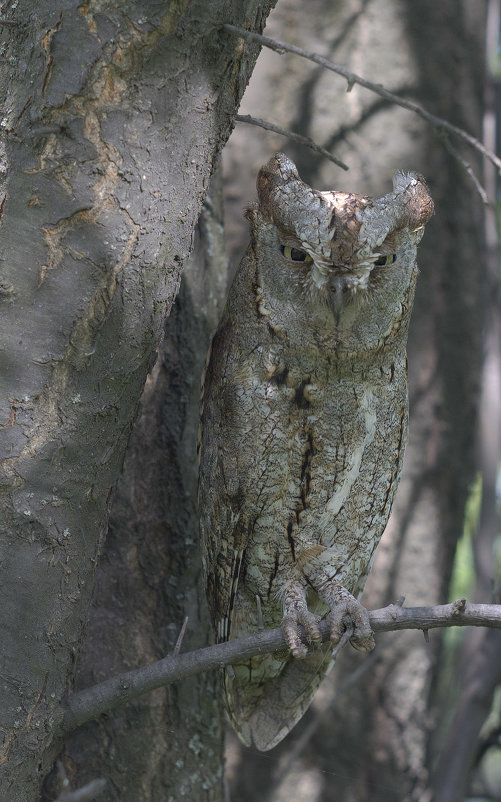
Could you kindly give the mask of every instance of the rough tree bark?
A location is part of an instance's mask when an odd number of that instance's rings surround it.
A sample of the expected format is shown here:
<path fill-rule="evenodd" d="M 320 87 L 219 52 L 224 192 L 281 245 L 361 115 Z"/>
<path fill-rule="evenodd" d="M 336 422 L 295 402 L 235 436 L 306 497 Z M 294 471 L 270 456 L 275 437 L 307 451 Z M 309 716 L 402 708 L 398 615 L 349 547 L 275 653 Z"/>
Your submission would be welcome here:
<path fill-rule="evenodd" d="M 78 664 L 74 689 L 85 688 L 120 672 L 158 660 L 173 650 L 185 616 L 189 619 L 181 647 L 183 652 L 207 643 L 211 636 L 200 569 L 197 503 L 197 435 L 199 415 L 200 380 L 211 335 L 217 325 L 227 274 L 223 243 L 221 182 L 219 174 L 213 181 L 201 213 L 193 253 L 184 270 L 180 290 L 165 326 L 165 336 L 142 397 L 141 414 L 134 427 L 124 467 L 111 507 L 109 530 L 100 565 L 85 639 Z M 224 722 L 217 673 L 210 672 L 147 695 L 135 702 L 79 729 L 67 741 L 60 757 L 75 788 L 84 785 L 95 777 L 107 777 L 108 785 L 103 799 L 124 802 L 140 800 L 222 800 Z"/>
<path fill-rule="evenodd" d="M 85 627 L 96 567 L 102 550 L 110 496 L 118 476 L 148 370 L 152 367 L 164 320 L 178 289 L 181 268 L 191 248 L 194 227 L 215 161 L 231 129 L 232 120 L 259 49 L 217 32 L 222 20 L 260 30 L 273 2 L 152 2 L 19 2 L 10 6 L 1 22 L 4 36 L 0 77 L 4 107 L 0 124 L 2 308 L 1 462 L 2 488 L 1 537 L 1 624 L 2 640 L 0 702 L 2 717 L 1 797 L 15 802 L 38 799 L 39 786 L 54 760 L 58 734 L 58 702 L 67 689 Z"/>

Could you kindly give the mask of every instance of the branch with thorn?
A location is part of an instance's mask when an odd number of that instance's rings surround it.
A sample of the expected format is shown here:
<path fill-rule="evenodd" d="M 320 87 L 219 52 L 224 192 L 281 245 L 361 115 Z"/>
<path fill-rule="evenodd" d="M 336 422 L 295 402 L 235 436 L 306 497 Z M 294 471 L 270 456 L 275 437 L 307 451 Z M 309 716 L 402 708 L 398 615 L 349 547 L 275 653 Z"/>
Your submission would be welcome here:
<path fill-rule="evenodd" d="M 238 114 L 234 117 L 236 121 L 257 126 L 285 137 L 299 144 L 306 146 L 328 159 L 344 170 L 349 170 L 348 166 L 343 162 L 334 156 L 326 149 L 318 145 L 310 138 L 291 131 L 261 118 L 256 118 L 250 115 L 242 115 Z"/>
<path fill-rule="evenodd" d="M 381 85 L 368 80 L 350 71 L 343 65 L 337 64 L 314 52 L 305 50 L 296 46 L 249 31 L 230 24 L 225 24 L 221 27 L 226 31 L 250 41 L 256 42 L 280 54 L 291 53 L 313 62 L 345 78 L 347 82 L 347 92 L 351 91 L 354 85 L 358 85 L 378 95 L 394 104 L 413 112 L 429 123 L 440 137 L 453 157 L 457 159 L 472 180 L 484 204 L 488 203 L 487 195 L 475 174 L 470 164 L 463 159 L 454 147 L 450 144 L 448 135 L 452 135 L 468 144 L 493 163 L 501 175 L 501 159 L 484 145 L 479 139 L 473 136 L 463 129 L 433 114 L 423 107 L 396 94 L 386 89 Z"/>
<path fill-rule="evenodd" d="M 121 706 L 147 692 L 208 670 L 228 668 L 234 663 L 258 655 L 288 648 L 281 627 L 271 630 L 261 630 L 249 636 L 182 654 L 174 653 L 155 663 L 124 673 L 67 697 L 63 702 L 63 733 L 68 733 L 90 720 Z M 373 632 L 395 631 L 406 629 L 419 629 L 424 632 L 436 628 L 456 626 L 476 626 L 501 628 L 501 605 L 470 604 L 464 598 L 449 604 L 429 607 L 404 608 L 402 601 L 368 613 Z M 329 640 L 329 625 L 324 620 L 320 625 L 321 635 L 324 642 Z M 343 644 L 350 638 L 347 631 Z"/>

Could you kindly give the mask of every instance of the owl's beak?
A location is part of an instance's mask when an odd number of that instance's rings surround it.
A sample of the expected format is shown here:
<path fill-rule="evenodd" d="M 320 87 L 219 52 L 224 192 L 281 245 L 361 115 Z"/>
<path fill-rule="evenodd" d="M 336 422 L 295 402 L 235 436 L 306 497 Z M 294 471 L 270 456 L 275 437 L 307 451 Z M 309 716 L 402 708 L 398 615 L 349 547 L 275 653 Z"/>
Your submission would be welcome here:
<path fill-rule="evenodd" d="M 329 291 L 333 296 L 353 293 L 367 286 L 368 281 L 372 268 L 373 264 L 365 264 L 354 267 L 341 266 L 337 267 L 334 265 L 329 275 L 327 284 Z"/>

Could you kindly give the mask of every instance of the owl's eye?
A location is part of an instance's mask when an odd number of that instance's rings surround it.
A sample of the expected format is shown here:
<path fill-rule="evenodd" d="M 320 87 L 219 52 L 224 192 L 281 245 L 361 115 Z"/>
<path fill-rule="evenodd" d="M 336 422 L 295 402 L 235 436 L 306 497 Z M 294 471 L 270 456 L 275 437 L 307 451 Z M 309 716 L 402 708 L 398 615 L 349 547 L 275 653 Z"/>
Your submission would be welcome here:
<path fill-rule="evenodd" d="M 385 266 L 393 264 L 396 260 L 396 254 L 392 253 L 394 254 L 389 254 L 384 256 L 380 256 L 379 258 L 375 260 L 374 265 L 377 266 Z"/>
<path fill-rule="evenodd" d="M 285 258 L 295 262 L 299 262 L 308 263 L 313 261 L 311 256 L 304 251 L 293 247 L 281 245 L 280 248 L 282 253 Z"/>

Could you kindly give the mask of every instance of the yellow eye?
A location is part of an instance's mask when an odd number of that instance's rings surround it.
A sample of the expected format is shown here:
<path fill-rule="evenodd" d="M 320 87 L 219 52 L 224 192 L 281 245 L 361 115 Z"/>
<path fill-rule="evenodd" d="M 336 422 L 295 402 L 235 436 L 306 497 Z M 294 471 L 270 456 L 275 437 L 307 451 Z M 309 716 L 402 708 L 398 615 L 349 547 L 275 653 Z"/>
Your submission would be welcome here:
<path fill-rule="evenodd" d="M 304 251 L 293 247 L 281 245 L 280 247 L 282 253 L 285 258 L 295 262 L 309 263 L 313 261 L 311 256 Z"/>
<path fill-rule="evenodd" d="M 396 260 L 396 254 L 392 253 L 394 254 L 389 254 L 385 256 L 381 256 L 375 260 L 374 265 L 377 266 L 385 266 L 393 264 Z"/>

